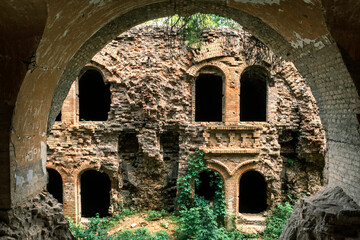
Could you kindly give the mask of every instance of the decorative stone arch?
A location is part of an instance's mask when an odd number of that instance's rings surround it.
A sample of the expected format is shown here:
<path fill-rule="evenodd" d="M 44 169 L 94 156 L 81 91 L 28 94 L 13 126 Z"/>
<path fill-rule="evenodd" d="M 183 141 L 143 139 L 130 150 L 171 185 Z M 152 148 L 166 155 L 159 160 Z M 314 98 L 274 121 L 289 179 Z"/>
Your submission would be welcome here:
<path fill-rule="evenodd" d="M 107 84 L 115 80 L 116 78 L 112 72 L 107 68 L 103 65 L 96 61 L 92 60 L 88 63 L 81 69 L 77 78 L 81 78 L 82 75 L 88 70 L 97 70 L 102 76 L 104 83 Z"/>

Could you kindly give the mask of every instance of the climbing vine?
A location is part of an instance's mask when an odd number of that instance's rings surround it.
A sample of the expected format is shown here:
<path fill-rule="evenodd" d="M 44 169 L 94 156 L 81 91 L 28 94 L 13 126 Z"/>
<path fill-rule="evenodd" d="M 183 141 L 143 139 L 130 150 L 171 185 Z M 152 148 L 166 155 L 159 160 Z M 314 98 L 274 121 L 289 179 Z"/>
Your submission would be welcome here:
<path fill-rule="evenodd" d="M 176 200 L 175 199 L 178 211 L 187 210 L 197 205 L 196 204 L 200 202 L 198 201 L 205 202 L 207 201 L 198 196 L 193 194 L 194 188 L 194 184 L 198 186 L 200 183 L 199 177 L 199 173 L 205 171 L 209 171 L 210 180 L 209 185 L 214 186 L 215 192 L 214 197 L 211 201 L 211 208 L 217 220 L 223 221 L 225 219 L 226 211 L 225 207 L 226 207 L 223 188 L 224 184 L 222 179 L 218 173 L 214 171 L 209 170 L 204 161 L 204 152 L 197 150 L 193 154 L 189 156 L 188 161 L 188 167 L 185 175 L 179 178 L 177 183 L 178 193 Z"/>

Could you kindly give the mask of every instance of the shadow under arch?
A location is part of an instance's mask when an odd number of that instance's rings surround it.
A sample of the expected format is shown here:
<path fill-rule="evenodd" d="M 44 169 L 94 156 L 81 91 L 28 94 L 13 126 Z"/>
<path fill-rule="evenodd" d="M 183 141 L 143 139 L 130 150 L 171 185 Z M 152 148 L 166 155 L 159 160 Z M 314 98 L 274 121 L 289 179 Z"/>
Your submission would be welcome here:
<path fill-rule="evenodd" d="M 94 34 L 80 47 L 69 61 L 59 80 L 52 100 L 47 123 L 47 131 L 49 132 L 70 87 L 83 66 L 85 66 L 98 51 L 119 34 L 145 21 L 157 18 L 173 15 L 177 13 L 181 13 L 180 7 L 169 8 L 169 2 L 162 2 L 160 3 L 152 4 L 135 9 L 115 18 L 110 22 L 106 24 Z M 232 18 L 243 26 L 248 31 L 270 46 L 274 47 L 275 52 L 285 51 L 284 45 L 290 48 L 290 44 L 277 32 L 258 18 L 243 11 L 226 6 L 221 3 L 217 4 L 212 1 L 198 1 L 192 3 L 186 10 L 186 14 L 199 12 L 216 14 Z M 276 49 L 281 45 L 283 49 Z M 117 28 L 117 31 L 112 30 Z M 275 44 L 274 42 L 282 44 Z"/>

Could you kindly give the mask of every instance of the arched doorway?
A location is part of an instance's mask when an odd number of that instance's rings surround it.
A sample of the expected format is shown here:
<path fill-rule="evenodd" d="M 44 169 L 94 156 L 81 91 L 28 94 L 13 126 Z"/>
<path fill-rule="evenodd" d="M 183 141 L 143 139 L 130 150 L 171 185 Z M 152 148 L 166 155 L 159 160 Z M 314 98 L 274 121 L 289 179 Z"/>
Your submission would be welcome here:
<path fill-rule="evenodd" d="M 109 178 L 107 174 L 94 170 L 88 170 L 81 174 L 80 179 L 80 185 L 81 193 L 80 191 L 81 199 L 81 217 L 95 217 L 98 212 L 100 217 L 104 217 L 109 215 L 108 211 L 110 204 L 110 197 L 111 183 Z"/>
<path fill-rule="evenodd" d="M 240 180 L 239 203 L 239 213 L 261 213 L 267 209 L 267 185 L 263 175 L 256 171 L 251 170 L 243 174 Z"/>
<path fill-rule="evenodd" d="M 106 121 L 108 117 L 108 113 L 110 109 L 111 95 L 109 85 L 105 85 L 102 75 L 99 71 L 93 69 L 89 69 L 80 77 L 79 82 L 79 121 Z"/>
<path fill-rule="evenodd" d="M 266 121 L 267 99 L 267 76 L 262 68 L 257 66 L 253 66 L 246 69 L 241 76 L 240 93 L 240 121 Z"/>
<path fill-rule="evenodd" d="M 54 198 L 58 200 L 59 203 L 63 203 L 63 189 L 62 178 L 58 171 L 55 170 L 51 168 L 47 168 L 48 177 L 47 190 L 50 194 L 52 194 Z"/>

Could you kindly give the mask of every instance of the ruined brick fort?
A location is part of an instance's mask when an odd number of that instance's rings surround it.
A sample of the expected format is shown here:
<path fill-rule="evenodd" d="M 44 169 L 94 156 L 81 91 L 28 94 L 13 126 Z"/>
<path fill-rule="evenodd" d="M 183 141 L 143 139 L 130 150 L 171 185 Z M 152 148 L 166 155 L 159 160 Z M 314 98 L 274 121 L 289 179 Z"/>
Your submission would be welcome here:
<path fill-rule="evenodd" d="M 188 157 L 197 149 L 204 150 L 207 167 L 221 174 L 223 181 L 228 214 L 237 216 L 239 224 L 246 222 L 246 216 L 250 213 L 265 216 L 270 209 L 290 194 L 294 199 L 315 193 L 323 184 L 325 137 L 318 112 L 318 108 L 309 87 L 292 64 L 278 57 L 254 37 L 242 30 L 220 29 L 207 30 L 203 33 L 204 41 L 200 47 L 186 47 L 183 37 L 171 32 L 165 27 L 155 27 L 142 25 L 124 33 L 108 44 L 84 67 L 71 87 L 61 110 L 61 115 L 55 123 L 47 140 L 48 148 L 47 166 L 50 170 L 49 191 L 63 201 L 65 214 L 78 221 L 83 217 L 95 216 L 98 211 L 104 216 L 117 210 L 120 206 L 131 207 L 139 210 L 152 209 L 162 209 L 173 210 L 177 178 L 183 174 L 187 166 Z"/>
<path fill-rule="evenodd" d="M 360 74 L 360 2 L 355 0 L 344 1 L 336 0 L 158 0 L 136 1 L 86 0 L 68 1 L 38 0 L 3 1 L 0 10 L 0 194 L 0 239 L 73 239 L 63 213 L 63 208 L 46 190 L 48 179 L 46 164 L 51 145 L 47 140 L 52 128 L 56 129 L 60 123 L 53 124 L 75 79 L 82 76 L 83 69 L 100 50 L 116 37 L 137 25 L 156 18 L 175 15 L 188 16 L 197 12 L 216 14 L 232 18 L 260 40 L 282 59 L 293 63 L 310 88 L 317 104 L 326 140 L 326 150 L 324 154 L 323 188 L 314 196 L 299 201 L 280 239 L 359 239 L 360 233 Z M 141 139 L 144 134 L 140 130 L 149 129 L 160 138 L 177 139 L 176 131 L 179 135 L 179 157 L 171 156 L 162 160 L 179 158 L 178 177 L 184 168 L 184 153 L 192 151 L 190 146 L 183 148 L 185 141 L 192 145 L 197 136 L 186 135 L 191 132 L 197 133 L 200 139 L 195 145 L 207 151 L 208 165 L 225 176 L 225 192 L 236 197 L 241 188 L 232 184 L 241 184 L 243 165 L 238 168 L 239 177 L 231 176 L 233 166 L 226 165 L 220 169 L 230 153 L 214 153 L 219 149 L 228 149 L 232 147 L 224 142 L 215 147 L 211 142 L 218 141 L 210 132 L 219 130 L 203 125 L 195 119 L 183 130 L 142 126 L 130 131 L 123 124 L 112 143 L 117 146 L 112 151 L 121 153 L 118 148 L 122 132 L 134 140 L 132 145 L 122 149 L 137 149 L 142 159 L 147 158 L 161 166 L 161 157 L 153 157 Z M 277 142 L 285 163 L 282 170 L 271 162 L 276 158 L 260 146 L 264 135 L 260 135 L 259 148 L 247 159 L 254 160 L 252 172 L 266 183 L 266 208 L 276 201 L 272 194 L 282 188 L 296 195 L 299 189 L 308 189 L 305 185 L 298 189 L 296 178 L 312 179 L 320 175 L 306 174 L 296 167 L 311 168 L 312 164 L 298 165 L 308 158 L 284 154 L 285 144 L 289 146 L 289 151 L 294 151 L 290 138 L 297 139 L 297 156 L 302 153 L 301 147 L 304 131 L 301 124 L 298 138 L 280 132 L 276 126 L 277 120 L 271 119 L 271 103 L 270 94 L 272 81 L 266 78 L 267 86 L 266 121 L 263 125 L 270 124 L 280 134 Z M 64 177 L 64 196 L 78 192 L 81 179 L 87 173 L 101 172 L 111 184 L 110 189 L 119 189 L 119 202 L 128 200 L 127 193 L 140 195 L 147 191 L 144 184 L 152 182 L 133 177 L 129 152 L 129 160 L 122 160 L 121 168 L 111 168 L 112 164 L 101 164 L 102 170 L 98 167 L 78 174 L 74 171 L 73 177 L 65 174 L 61 167 L 53 166 Z M 229 80 L 226 70 L 211 66 L 190 72 L 190 62 L 180 83 L 190 85 L 206 75 L 219 76 L 219 72 Z M 166 173 L 159 170 L 160 176 L 153 175 L 154 185 L 164 186 L 165 182 L 159 183 Z M 154 153 L 163 151 L 166 140 L 159 141 Z M 108 129 L 116 115 L 109 114 L 104 128 Z M 223 114 L 221 121 L 224 126 L 234 116 Z M 136 85 L 119 87 L 139 90 L 142 83 L 133 81 Z M 269 180 L 270 175 L 274 178 L 280 177 L 283 182 L 274 187 L 274 181 Z M 109 79 L 105 73 L 101 79 L 111 85 L 118 80 Z M 228 114 L 228 102 L 224 101 L 220 111 Z M 136 117 L 145 116 L 152 117 L 154 111 L 151 105 L 149 111 Z M 238 203 L 232 203 L 228 209 L 237 213 Z M 300 106 L 303 94 L 293 91 Z M 242 78 L 247 76 L 246 72 L 234 81 L 235 87 Z M 83 213 L 78 205 L 77 212 L 73 217 L 79 217 Z M 81 196 L 73 194 L 76 203 L 81 202 Z M 193 54 L 192 64 L 198 65 L 208 60 L 196 62 Z M 141 190 L 132 192 L 134 182 Z M 114 181 L 120 174 L 122 179 L 118 184 Z M 108 209 L 116 208 L 112 199 Z M 66 110 L 61 114 L 66 125 Z M 155 78 L 146 82 L 164 82 Z M 130 54 L 129 49 L 124 49 L 121 54 Z M 91 148 L 95 142 L 84 142 Z M 165 104 L 163 112 L 171 112 Z M 154 91 L 162 91 L 163 88 L 153 87 Z M 193 131 L 191 127 L 204 129 L 204 133 L 197 129 Z M 229 140 L 241 141 L 229 135 Z M 66 186 L 77 188 L 70 192 Z M 244 130 L 236 130 L 238 137 Z M 267 174 L 270 167 L 275 174 Z M 69 180 L 65 185 L 66 177 L 78 180 Z M 189 141 L 182 139 L 184 132 Z M 263 68 L 267 69 L 266 64 L 258 64 Z M 262 164 L 263 168 L 256 168 L 257 164 Z M 262 160 L 267 153 L 270 158 Z M 289 84 L 290 89 L 298 85 Z M 226 200 L 239 201 L 230 197 Z M 229 67 L 231 62 L 223 61 Z M 224 92 L 224 98 L 231 96 Z M 248 129 L 249 133 L 259 131 Z M 101 121 L 93 121 L 94 126 Z M 223 84 L 223 90 L 229 89 Z M 275 86 L 279 81 L 276 76 Z M 294 185 L 289 185 L 295 178 Z"/>

